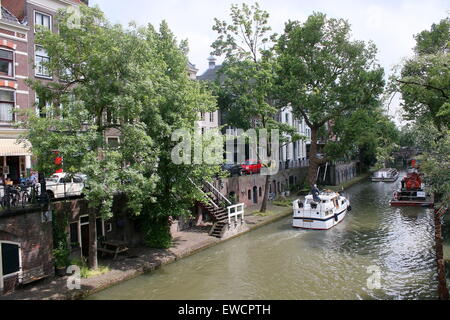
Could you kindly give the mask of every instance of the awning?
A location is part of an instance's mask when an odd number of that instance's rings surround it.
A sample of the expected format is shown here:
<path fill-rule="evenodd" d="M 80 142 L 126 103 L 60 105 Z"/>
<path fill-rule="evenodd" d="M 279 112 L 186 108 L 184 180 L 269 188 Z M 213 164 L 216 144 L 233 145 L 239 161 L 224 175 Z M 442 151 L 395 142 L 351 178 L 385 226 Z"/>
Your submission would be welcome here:
<path fill-rule="evenodd" d="M 0 156 L 30 156 L 32 155 L 30 151 L 29 150 L 31 146 L 31 145 L 27 140 L 20 142 L 18 141 L 20 140 L 12 139 L 0 139 Z"/>

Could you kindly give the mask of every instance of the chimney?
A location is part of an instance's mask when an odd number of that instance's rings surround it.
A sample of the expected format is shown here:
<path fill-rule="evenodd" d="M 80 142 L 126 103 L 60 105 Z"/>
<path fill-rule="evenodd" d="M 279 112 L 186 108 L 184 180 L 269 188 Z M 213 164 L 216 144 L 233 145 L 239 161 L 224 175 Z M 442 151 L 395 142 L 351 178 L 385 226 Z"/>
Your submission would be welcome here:
<path fill-rule="evenodd" d="M 210 56 L 208 59 L 209 65 L 209 69 L 214 69 L 216 64 L 216 58 L 214 56 Z"/>

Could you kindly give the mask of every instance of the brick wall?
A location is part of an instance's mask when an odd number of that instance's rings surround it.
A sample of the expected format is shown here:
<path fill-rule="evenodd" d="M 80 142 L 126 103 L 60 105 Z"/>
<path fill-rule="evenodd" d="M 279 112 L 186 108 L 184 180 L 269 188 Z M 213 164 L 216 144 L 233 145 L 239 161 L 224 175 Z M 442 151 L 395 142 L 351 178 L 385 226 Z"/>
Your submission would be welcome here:
<path fill-rule="evenodd" d="M 43 277 L 50 276 L 54 274 L 52 251 L 53 247 L 52 226 L 52 222 L 42 222 L 41 211 L 5 216 L 0 216 L 0 241 L 7 241 L 19 243 L 21 247 L 22 273 L 22 283 L 28 283 Z M 18 278 L 6 279 L 4 285 L 4 292 L 12 290 L 18 283 Z"/>

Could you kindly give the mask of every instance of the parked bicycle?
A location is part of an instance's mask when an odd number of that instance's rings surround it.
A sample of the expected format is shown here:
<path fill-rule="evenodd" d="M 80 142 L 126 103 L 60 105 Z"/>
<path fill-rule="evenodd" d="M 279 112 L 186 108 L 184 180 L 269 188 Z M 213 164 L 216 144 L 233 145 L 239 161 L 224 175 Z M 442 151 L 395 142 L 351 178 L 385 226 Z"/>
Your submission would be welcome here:
<path fill-rule="evenodd" d="M 7 209 L 18 206 L 20 202 L 20 194 L 19 190 L 11 186 L 5 186 L 4 195 L 0 200 L 0 204 L 2 208 Z"/>
<path fill-rule="evenodd" d="M 19 192 L 22 205 L 24 208 L 27 204 L 36 203 L 39 195 L 39 185 L 27 183 L 28 184 L 23 184 L 19 186 L 20 191 Z"/>

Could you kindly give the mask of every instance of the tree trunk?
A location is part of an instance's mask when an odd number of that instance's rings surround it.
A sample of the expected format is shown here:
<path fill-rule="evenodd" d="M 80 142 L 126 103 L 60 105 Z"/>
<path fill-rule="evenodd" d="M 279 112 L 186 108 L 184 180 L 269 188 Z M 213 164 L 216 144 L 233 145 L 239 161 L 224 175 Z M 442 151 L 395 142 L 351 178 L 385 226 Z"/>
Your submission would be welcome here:
<path fill-rule="evenodd" d="M 260 212 L 263 213 L 265 213 L 267 210 L 268 195 L 269 191 L 270 175 L 268 175 L 267 174 L 265 183 L 264 194 L 263 199 Z"/>
<path fill-rule="evenodd" d="M 94 270 L 98 269 L 97 248 L 97 240 L 96 219 L 97 215 L 96 214 L 96 210 L 91 209 L 89 213 L 89 269 Z"/>
<path fill-rule="evenodd" d="M 442 228 L 441 217 L 442 217 L 441 210 L 437 209 L 434 216 L 435 224 L 435 238 L 436 246 L 435 244 L 436 252 L 436 257 L 438 272 L 438 292 L 440 300 L 449 300 L 449 292 L 447 287 L 446 278 L 445 264 L 443 250 Z"/>
<path fill-rule="evenodd" d="M 311 188 L 317 181 L 317 171 L 319 167 L 319 162 L 317 158 L 317 149 L 318 132 L 319 128 L 315 127 L 311 127 L 311 145 L 309 154 L 310 164 L 309 162 L 308 178 Z"/>

